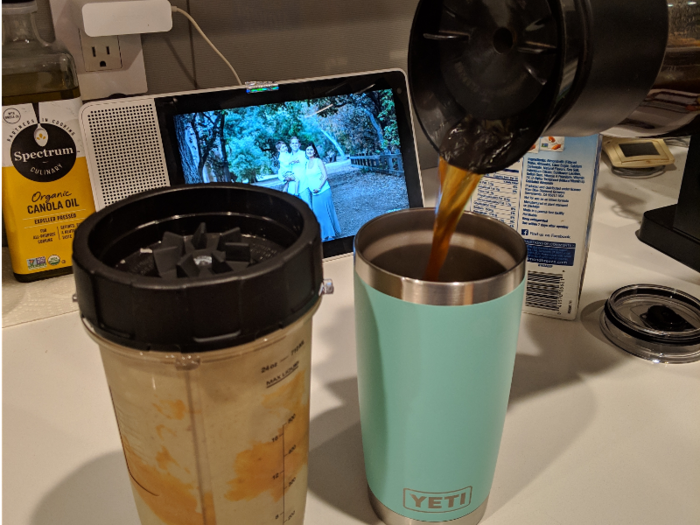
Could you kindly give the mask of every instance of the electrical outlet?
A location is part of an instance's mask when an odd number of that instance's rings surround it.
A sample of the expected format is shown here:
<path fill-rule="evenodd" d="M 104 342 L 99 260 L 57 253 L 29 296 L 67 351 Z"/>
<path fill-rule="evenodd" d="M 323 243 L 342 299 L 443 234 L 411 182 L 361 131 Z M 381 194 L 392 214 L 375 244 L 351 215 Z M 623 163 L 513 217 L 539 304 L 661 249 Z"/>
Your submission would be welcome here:
<path fill-rule="evenodd" d="M 88 45 L 86 52 L 81 37 L 88 38 L 76 22 L 74 10 L 71 6 L 72 0 L 49 0 L 53 19 L 56 38 L 69 50 L 75 60 L 82 101 L 107 98 L 113 95 L 132 95 L 143 94 L 148 91 L 140 34 L 122 35 L 107 38 L 116 40 L 106 40 L 102 37 L 93 37 L 90 42 L 96 42 L 94 57 L 92 53 L 92 45 Z M 107 54 L 107 45 L 100 43 L 109 41 L 117 42 L 120 65 L 104 58 Z M 113 45 L 109 45 L 109 57 L 114 55 Z M 88 66 L 91 60 L 95 60 L 95 68 Z M 105 61 L 105 67 L 100 67 L 101 61 Z M 96 60 L 103 52 L 102 59 Z"/>
<path fill-rule="evenodd" d="M 80 37 L 84 64 L 86 72 L 91 72 L 111 70 L 118 70 L 122 68 L 122 63 L 119 40 L 119 36 L 91 37 L 80 31 Z"/>

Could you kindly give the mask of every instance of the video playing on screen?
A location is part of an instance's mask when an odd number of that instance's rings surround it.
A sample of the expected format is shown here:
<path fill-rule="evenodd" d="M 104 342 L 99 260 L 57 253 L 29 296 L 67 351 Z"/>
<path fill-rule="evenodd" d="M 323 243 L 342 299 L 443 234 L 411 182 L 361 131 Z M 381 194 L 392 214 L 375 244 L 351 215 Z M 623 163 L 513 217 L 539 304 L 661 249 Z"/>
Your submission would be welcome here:
<path fill-rule="evenodd" d="M 353 236 L 364 223 L 381 214 L 409 207 L 394 100 L 391 88 L 354 94 L 331 96 L 306 100 L 175 115 L 175 127 L 184 177 L 187 184 L 207 182 L 243 182 L 287 192 L 304 200 L 314 212 L 321 226 L 322 241 L 328 241 Z"/>

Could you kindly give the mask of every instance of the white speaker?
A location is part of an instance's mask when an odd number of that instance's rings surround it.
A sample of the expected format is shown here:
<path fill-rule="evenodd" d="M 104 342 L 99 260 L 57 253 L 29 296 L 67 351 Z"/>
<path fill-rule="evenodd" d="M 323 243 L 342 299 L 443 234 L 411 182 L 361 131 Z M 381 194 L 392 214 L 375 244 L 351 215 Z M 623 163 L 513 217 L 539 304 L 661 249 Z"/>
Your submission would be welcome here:
<path fill-rule="evenodd" d="M 87 151 L 92 153 L 86 155 L 96 209 L 100 209 L 106 206 L 131 195 L 151 189 L 170 185 L 159 127 L 154 98 L 147 96 L 90 103 L 83 106 L 79 117 Z"/>

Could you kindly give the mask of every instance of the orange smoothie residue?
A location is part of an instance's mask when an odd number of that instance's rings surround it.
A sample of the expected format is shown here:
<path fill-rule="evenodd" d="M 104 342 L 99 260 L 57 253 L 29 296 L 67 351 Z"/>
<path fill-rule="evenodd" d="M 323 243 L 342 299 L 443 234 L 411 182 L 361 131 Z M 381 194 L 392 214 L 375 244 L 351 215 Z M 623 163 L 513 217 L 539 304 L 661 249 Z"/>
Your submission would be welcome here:
<path fill-rule="evenodd" d="M 171 455 L 167 448 L 163 446 L 161 450 L 156 455 L 156 461 L 159 467 L 163 470 L 167 470 L 168 463 L 172 463 L 177 466 L 179 466 L 177 462 Z"/>
<path fill-rule="evenodd" d="M 175 431 L 169 428 L 164 425 L 160 424 L 160 425 L 156 426 L 156 431 L 158 435 L 161 440 L 163 439 L 163 433 L 162 435 L 163 430 L 167 431 L 168 432 L 174 437 L 178 436 L 177 435 Z"/>
<path fill-rule="evenodd" d="M 306 387 L 305 372 L 300 372 L 288 383 L 264 398 L 263 405 L 272 412 L 278 412 L 289 418 L 285 424 L 278 429 L 277 436 L 269 441 L 255 443 L 253 447 L 238 454 L 234 466 L 237 477 L 228 482 L 230 489 L 224 496 L 230 501 L 251 500 L 268 491 L 275 502 L 279 501 L 296 476 L 308 461 L 308 451 L 309 403 L 304 401 Z"/>
<path fill-rule="evenodd" d="M 163 400 L 158 403 L 153 403 L 153 406 L 164 416 L 169 419 L 182 420 L 185 416 L 187 410 L 184 401 L 177 399 L 179 400 Z"/>
<path fill-rule="evenodd" d="M 174 461 L 166 449 L 158 454 L 159 469 L 144 462 L 131 447 L 127 438 L 122 435 L 123 449 L 132 483 L 142 499 L 163 522 L 169 525 L 204 525 L 202 513 L 197 511 L 198 501 L 193 493 L 194 485 L 184 483 L 164 469 L 170 461 Z M 211 505 L 211 495 L 205 495 L 204 505 Z"/>

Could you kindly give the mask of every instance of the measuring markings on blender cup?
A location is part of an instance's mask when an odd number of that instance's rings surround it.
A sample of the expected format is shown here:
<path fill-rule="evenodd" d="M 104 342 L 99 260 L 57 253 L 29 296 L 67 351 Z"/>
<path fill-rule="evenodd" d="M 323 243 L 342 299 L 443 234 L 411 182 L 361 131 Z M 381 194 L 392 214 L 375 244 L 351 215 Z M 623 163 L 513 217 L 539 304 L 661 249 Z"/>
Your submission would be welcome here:
<path fill-rule="evenodd" d="M 286 369 L 282 373 L 277 375 L 273 378 L 266 381 L 266 388 L 269 388 L 281 382 L 291 376 L 298 368 L 300 363 L 297 359 L 291 366 Z M 279 361 L 280 362 L 284 361 L 289 357 L 293 356 L 304 346 L 305 342 L 301 341 L 296 347 L 292 349 L 290 353 Z M 274 362 L 261 368 L 261 374 L 274 369 L 278 366 L 278 362 Z"/>
<path fill-rule="evenodd" d="M 296 476 L 294 476 L 288 483 L 286 479 L 286 457 L 292 453 L 296 448 L 296 444 L 294 445 L 287 451 L 285 436 L 286 427 L 293 422 L 296 417 L 296 413 L 293 413 L 289 418 L 287 422 L 283 425 L 281 434 L 283 455 L 282 460 L 282 472 L 281 476 L 282 486 L 282 523 L 289 521 L 295 514 L 295 510 L 291 510 L 289 516 L 286 515 L 286 491 L 292 486 L 296 480 Z M 279 515 L 275 517 L 278 519 Z"/>
<path fill-rule="evenodd" d="M 282 448 L 282 470 L 273 475 L 273 479 L 277 479 L 279 478 L 282 484 L 282 513 L 275 515 L 275 519 L 282 517 L 282 523 L 289 521 L 295 514 L 295 510 L 291 510 L 290 514 L 287 517 L 286 510 L 286 493 L 296 481 L 296 476 L 292 477 L 292 479 L 287 482 L 286 473 L 286 458 L 296 450 L 297 446 L 296 443 L 287 449 L 286 439 L 285 438 L 286 432 L 286 427 L 296 419 L 296 413 L 293 413 L 283 425 L 280 434 L 274 437 L 271 441 L 275 442 L 281 440 Z"/>
<path fill-rule="evenodd" d="M 280 441 L 282 454 L 281 470 L 273 474 L 272 479 L 275 480 L 279 479 L 281 484 L 282 502 L 282 511 L 275 515 L 275 520 L 281 519 L 281 523 L 285 523 L 291 520 L 296 514 L 296 509 L 287 509 L 287 500 L 286 495 L 290 488 L 294 485 L 297 480 L 297 475 L 287 479 L 287 458 L 295 452 L 298 447 L 298 443 L 288 443 L 287 428 L 297 420 L 297 412 L 292 412 L 287 418 L 283 424 L 279 433 L 270 440 L 274 443 Z M 266 379 L 266 389 L 276 386 L 299 371 L 300 363 L 298 359 L 281 373 L 279 373 L 270 379 Z M 280 359 L 260 368 L 262 374 L 268 374 L 275 371 L 281 363 L 289 358 L 293 358 L 301 349 L 305 347 L 306 343 L 303 339 L 291 349 L 288 354 Z"/>

